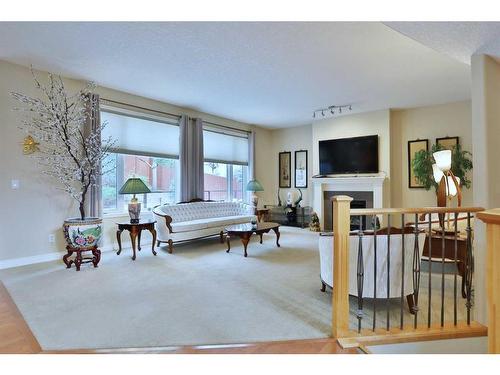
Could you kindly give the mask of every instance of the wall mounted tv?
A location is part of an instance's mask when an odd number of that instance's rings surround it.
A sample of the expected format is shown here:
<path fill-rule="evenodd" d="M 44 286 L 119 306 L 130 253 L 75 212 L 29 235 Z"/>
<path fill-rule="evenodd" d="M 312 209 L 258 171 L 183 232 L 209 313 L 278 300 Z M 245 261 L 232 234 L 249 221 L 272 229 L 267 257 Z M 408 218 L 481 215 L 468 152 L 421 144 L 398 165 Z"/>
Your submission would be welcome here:
<path fill-rule="evenodd" d="M 320 175 L 343 174 L 379 173 L 378 158 L 378 135 L 367 136 L 327 140 L 319 141 L 319 151 Z"/>

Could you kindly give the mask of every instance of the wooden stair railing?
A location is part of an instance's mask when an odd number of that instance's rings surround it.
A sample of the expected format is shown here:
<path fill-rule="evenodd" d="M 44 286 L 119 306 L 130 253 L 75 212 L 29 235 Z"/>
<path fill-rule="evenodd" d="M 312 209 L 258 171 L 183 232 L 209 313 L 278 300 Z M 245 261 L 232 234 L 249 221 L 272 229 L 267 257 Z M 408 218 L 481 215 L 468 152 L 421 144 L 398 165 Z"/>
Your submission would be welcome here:
<path fill-rule="evenodd" d="M 336 338 L 344 347 L 368 344 L 379 344 L 480 336 L 485 336 L 488 328 L 472 320 L 473 292 L 472 282 L 473 268 L 473 234 L 471 222 L 472 214 L 483 211 L 482 207 L 457 207 L 394 208 L 374 209 L 350 209 L 351 197 L 345 196 L 334 196 L 332 200 L 333 218 L 333 276 L 332 299 L 332 337 Z M 364 278 L 364 266 L 367 249 L 363 249 L 363 236 L 373 235 L 374 252 L 376 255 L 378 226 L 379 221 L 384 223 L 389 229 L 378 233 L 386 236 L 386 249 L 379 249 L 385 255 L 386 295 L 377 295 L 376 283 L 373 288 L 374 295 L 366 296 L 363 289 L 367 282 L 374 282 Z M 393 236 L 401 235 L 401 265 L 412 259 L 412 269 L 409 270 L 402 266 L 399 306 L 392 311 L 394 304 L 390 304 L 389 286 L 391 282 L 390 250 L 391 220 L 394 216 L 401 218 L 401 227 L 393 231 Z M 356 328 L 349 327 L 349 271 L 350 251 L 356 251 L 357 263 L 356 267 L 357 293 Z M 452 217 L 453 229 L 449 231 L 442 230 L 436 232 L 431 220 L 421 221 L 422 216 L 432 214 L 447 215 Z M 426 246 L 433 260 L 428 262 L 430 269 L 423 281 L 420 269 L 422 250 L 418 239 L 424 232 L 426 237 Z M 370 298 L 373 304 L 373 325 L 363 327 L 362 322 L 364 315 L 364 300 Z M 419 312 L 424 315 L 427 324 L 418 323 L 419 305 L 419 295 L 422 288 L 426 288 L 426 300 L 428 308 Z M 359 242 L 354 249 L 350 249 L 351 222 L 351 217 L 358 217 L 359 228 L 356 232 Z M 451 290 L 445 290 L 445 264 L 456 263 Z M 375 301 L 381 298 L 387 301 L 379 310 L 386 309 L 384 323 L 381 327 L 376 327 L 377 316 Z M 439 285 L 441 290 L 432 295 L 431 279 L 433 279 L 432 266 L 438 259 Z M 445 305 L 445 292 L 447 296 L 453 294 L 453 312 L 451 321 L 445 319 Z M 404 296 L 404 288 L 405 272 L 412 272 L 413 295 Z M 466 307 L 466 317 L 463 322 L 457 318 L 458 294 Z M 465 235 L 461 237 L 458 228 L 458 214 L 465 214 L 466 226 Z M 404 320 L 404 303 L 410 302 L 412 298 L 411 311 L 413 318 Z M 413 249 L 405 249 L 405 236 L 415 236 Z M 459 261 L 457 252 L 459 237 L 465 252 L 465 258 Z M 457 285 L 457 276 L 460 267 L 463 281 L 462 290 Z M 400 314 L 399 324 L 390 323 L 394 316 Z M 375 260 L 373 266 L 374 279 L 377 280 L 377 263 Z M 433 304 L 437 300 L 441 309 L 431 311 Z M 498 239 L 500 243 L 500 210 L 499 212 Z M 432 250 L 432 242 L 440 244 L 439 248 Z M 454 246 L 454 255 L 450 260 L 449 250 Z M 411 231 L 407 224 L 408 219 L 412 222 Z M 496 261 L 500 270 L 500 255 Z M 496 276 L 497 284 L 499 279 L 500 271 Z M 371 219 L 372 229 L 368 228 Z M 446 255 L 445 240 L 448 246 Z M 437 320 L 434 315 L 441 316 Z"/>
<path fill-rule="evenodd" d="M 488 314 L 488 349 L 490 353 L 500 354 L 500 209 L 497 208 L 478 213 L 477 216 L 480 220 L 486 223 L 486 239 L 487 245 L 486 268 L 486 282 L 487 292 Z"/>

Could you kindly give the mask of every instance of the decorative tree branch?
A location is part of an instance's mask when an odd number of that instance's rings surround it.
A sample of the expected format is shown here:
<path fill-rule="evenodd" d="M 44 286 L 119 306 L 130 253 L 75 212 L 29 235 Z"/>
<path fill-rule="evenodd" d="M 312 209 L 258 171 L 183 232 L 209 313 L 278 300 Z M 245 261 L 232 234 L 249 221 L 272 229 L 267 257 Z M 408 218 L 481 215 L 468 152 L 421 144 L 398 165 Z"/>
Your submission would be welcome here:
<path fill-rule="evenodd" d="M 101 140 L 101 133 L 106 124 L 99 124 L 86 135 L 83 131 L 88 114 L 86 108 L 96 103 L 90 103 L 89 96 L 95 88 L 94 83 L 88 83 L 79 91 L 70 95 L 65 89 L 61 76 L 48 75 L 48 84 L 44 85 L 39 81 L 32 70 L 35 86 L 42 94 L 43 99 L 34 98 L 18 93 L 10 93 L 14 98 L 25 106 L 14 109 L 26 112 L 27 116 L 23 119 L 21 128 L 31 135 L 40 143 L 39 148 L 40 152 L 33 155 L 41 166 L 45 174 L 57 180 L 63 190 L 79 203 L 79 207 L 81 219 L 85 219 L 85 199 L 90 187 L 96 185 L 99 176 L 109 171 L 105 158 L 114 142 L 111 138 Z"/>

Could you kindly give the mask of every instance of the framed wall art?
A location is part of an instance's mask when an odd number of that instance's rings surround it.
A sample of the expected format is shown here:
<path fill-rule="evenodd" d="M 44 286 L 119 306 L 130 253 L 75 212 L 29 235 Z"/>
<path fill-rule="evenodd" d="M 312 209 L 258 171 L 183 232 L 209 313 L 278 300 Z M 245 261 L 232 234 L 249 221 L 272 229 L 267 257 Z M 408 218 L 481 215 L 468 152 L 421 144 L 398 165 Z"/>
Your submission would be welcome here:
<path fill-rule="evenodd" d="M 444 137 L 442 138 L 437 138 L 436 140 L 436 144 L 441 145 L 444 149 L 451 150 L 456 146 L 458 145 L 459 141 L 459 137 Z"/>
<path fill-rule="evenodd" d="M 279 152 L 279 188 L 291 188 L 291 152 Z"/>
<path fill-rule="evenodd" d="M 295 188 L 307 188 L 308 178 L 308 171 L 307 167 L 308 161 L 308 155 L 307 150 L 300 150 L 295 152 Z"/>
<path fill-rule="evenodd" d="M 427 139 L 423 140 L 418 139 L 414 140 L 408 141 L 408 188 L 425 188 L 415 177 L 412 166 L 412 163 L 416 153 L 422 150 L 429 151 L 429 142 Z"/>

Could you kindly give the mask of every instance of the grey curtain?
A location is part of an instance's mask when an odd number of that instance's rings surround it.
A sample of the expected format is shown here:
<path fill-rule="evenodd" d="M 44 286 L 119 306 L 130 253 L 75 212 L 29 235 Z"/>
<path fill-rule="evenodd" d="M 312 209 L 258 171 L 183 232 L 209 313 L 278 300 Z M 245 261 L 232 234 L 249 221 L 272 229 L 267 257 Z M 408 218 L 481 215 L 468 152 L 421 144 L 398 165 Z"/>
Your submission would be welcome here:
<path fill-rule="evenodd" d="M 248 179 L 249 181 L 255 179 L 256 179 L 255 172 L 255 131 L 252 130 L 249 134 L 248 137 Z M 246 192 L 246 198 L 247 202 L 251 202 L 251 192 Z M 243 188 L 246 189 L 246 187 Z"/>
<path fill-rule="evenodd" d="M 204 200 L 204 171 L 203 164 L 204 160 L 203 151 L 203 128 L 202 119 L 198 118 L 194 119 L 190 119 L 187 115 L 182 115 L 179 123 L 180 129 L 180 149 L 179 153 L 180 169 L 180 181 L 181 201 L 187 201 L 198 198 Z"/>
<path fill-rule="evenodd" d="M 102 180 L 100 172 L 101 172 L 101 163 L 97 167 L 99 172 L 97 173 L 95 182 L 91 186 L 89 190 L 87 200 L 88 203 L 87 208 L 87 216 L 92 217 L 102 217 L 102 185 L 101 187 Z M 98 132 L 99 138 L 101 137 L 100 130 L 100 118 L 99 95 L 94 93 L 89 93 L 86 108 L 87 119 L 84 128 L 84 135 L 87 135 L 93 132 Z"/>
<path fill-rule="evenodd" d="M 255 179 L 255 131 L 251 131 L 248 136 L 248 148 L 249 146 L 248 155 L 248 168 L 249 180 L 251 180 Z"/>

